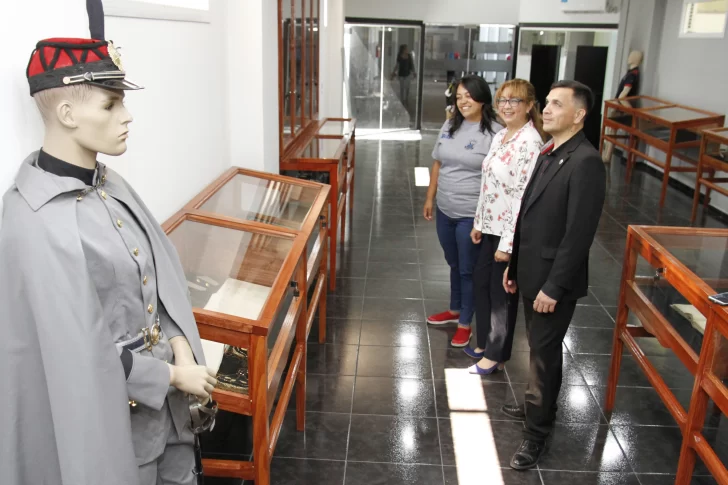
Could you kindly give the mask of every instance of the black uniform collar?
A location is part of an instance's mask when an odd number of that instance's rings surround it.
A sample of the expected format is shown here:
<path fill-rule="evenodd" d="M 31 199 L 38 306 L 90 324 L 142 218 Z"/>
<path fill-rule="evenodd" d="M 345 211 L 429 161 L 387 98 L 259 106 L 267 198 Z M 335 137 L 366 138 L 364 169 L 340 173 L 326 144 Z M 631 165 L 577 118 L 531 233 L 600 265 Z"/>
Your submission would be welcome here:
<path fill-rule="evenodd" d="M 88 169 L 74 165 L 59 159 L 48 154 L 41 149 L 38 155 L 38 159 L 37 166 L 45 171 L 61 177 L 71 177 L 79 180 L 88 186 L 92 186 L 96 169 Z"/>
<path fill-rule="evenodd" d="M 554 145 L 553 140 L 546 145 L 540 154 L 551 157 L 557 157 L 565 153 L 570 153 L 585 139 L 585 135 L 583 129 L 582 129 L 564 143 L 554 150 Z"/>

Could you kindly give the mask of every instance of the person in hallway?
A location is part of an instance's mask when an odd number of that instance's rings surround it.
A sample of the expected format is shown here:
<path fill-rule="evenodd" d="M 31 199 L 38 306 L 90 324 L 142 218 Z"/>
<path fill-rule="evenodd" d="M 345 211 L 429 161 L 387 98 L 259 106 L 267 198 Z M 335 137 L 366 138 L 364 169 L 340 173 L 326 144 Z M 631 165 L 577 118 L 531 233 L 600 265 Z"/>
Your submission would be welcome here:
<path fill-rule="evenodd" d="M 512 257 L 503 277 L 504 290 L 514 295 L 519 289 L 523 297 L 526 326 L 530 352 L 530 365 L 525 405 L 505 405 L 501 410 L 508 416 L 527 420 L 523 440 L 509 464 L 513 469 L 522 470 L 534 467 L 543 453 L 546 440 L 553 428 L 556 414 L 556 405 L 562 381 L 562 343 L 575 310 L 577 300 L 587 295 L 589 253 L 599 222 L 605 198 L 606 184 L 606 171 L 599 153 L 587 140 L 583 131 L 584 121 L 594 104 L 594 96 L 588 87 L 576 81 L 559 81 L 552 86 L 543 112 L 544 130 L 553 137 L 542 151 L 524 195 L 514 237 Z"/>
<path fill-rule="evenodd" d="M 470 373 L 484 375 L 494 373 L 501 364 L 510 359 L 518 305 L 518 295 L 505 292 L 502 286 L 502 275 L 508 264 L 513 248 L 513 237 L 523 194 L 545 139 L 542 129 L 543 123 L 537 104 L 534 85 L 519 78 L 503 83 L 496 94 L 496 105 L 501 118 L 507 126 L 495 135 L 488 154 L 482 164 L 481 190 L 471 235 L 473 243 L 481 247 L 473 274 L 477 328 L 477 347 L 473 350 L 469 345 L 464 348 L 465 354 L 480 360 L 469 369 Z"/>
<path fill-rule="evenodd" d="M 439 241 L 450 269 L 450 309 L 427 318 L 428 324 L 439 325 L 458 322 L 458 328 L 451 342 L 454 347 L 467 346 L 471 335 L 471 322 L 474 314 L 473 283 L 472 276 L 479 249 L 472 241 L 470 236 L 480 193 L 481 169 L 482 161 L 488 153 L 494 134 L 503 128 L 496 122 L 496 115 L 493 109 L 491 92 L 486 82 L 479 76 L 464 77 L 454 88 L 456 95 L 456 110 L 453 118 L 444 123 L 432 153 L 434 160 L 429 187 L 423 213 L 426 220 L 432 220 L 434 214 Z M 435 208 L 435 195 L 438 204 Z"/>
<path fill-rule="evenodd" d="M 396 60 L 395 67 L 391 77 L 394 79 L 395 77 L 399 77 L 400 99 L 402 104 L 408 111 L 409 95 L 411 80 L 416 77 L 416 73 L 414 60 L 406 44 L 400 46 Z"/>

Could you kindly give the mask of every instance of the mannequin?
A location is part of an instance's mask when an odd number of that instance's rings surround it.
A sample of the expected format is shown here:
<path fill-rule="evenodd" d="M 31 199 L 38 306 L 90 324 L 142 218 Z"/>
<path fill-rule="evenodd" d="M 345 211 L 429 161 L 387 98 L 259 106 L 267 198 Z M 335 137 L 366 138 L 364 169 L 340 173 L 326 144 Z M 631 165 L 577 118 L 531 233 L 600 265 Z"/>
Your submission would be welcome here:
<path fill-rule="evenodd" d="M 628 57 L 628 71 L 621 80 L 616 95 L 616 99 L 623 99 L 629 96 L 635 96 L 639 95 L 640 81 L 640 74 L 639 67 L 643 60 L 643 55 L 642 51 L 632 50 Z M 609 142 L 605 142 L 602 154 L 602 158 L 605 164 L 610 164 L 614 146 Z M 613 129 L 608 129 L 608 134 L 613 134 Z M 628 103 L 626 101 L 622 103 Z"/>
<path fill-rule="evenodd" d="M 194 485 L 194 439 L 190 419 L 191 401 L 207 401 L 217 382 L 205 362 L 181 264 L 176 251 L 143 202 L 123 178 L 96 160 L 99 152 L 116 157 L 126 152 L 131 116 L 123 103 L 125 91 L 142 88 L 127 80 L 113 44 L 95 39 L 48 39 L 37 44 L 27 69 L 28 82 L 46 128 L 42 149 L 31 153 L 20 167 L 15 183 L 5 195 L 0 247 L 0 306 L 5 314 L 0 323 L 0 369 L 22 369 L 22 372 L 0 372 L 0 387 L 9 393 L 7 408 L 0 416 L 0 444 L 0 483 L 10 485 L 30 483 L 149 485 L 162 484 Z"/>

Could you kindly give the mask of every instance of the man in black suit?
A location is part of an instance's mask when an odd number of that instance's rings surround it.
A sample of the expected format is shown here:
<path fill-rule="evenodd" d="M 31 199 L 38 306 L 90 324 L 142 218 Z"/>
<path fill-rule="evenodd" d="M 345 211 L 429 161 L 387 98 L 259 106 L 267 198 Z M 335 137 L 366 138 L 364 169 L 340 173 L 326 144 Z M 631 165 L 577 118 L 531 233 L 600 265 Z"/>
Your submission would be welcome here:
<path fill-rule="evenodd" d="M 559 81 L 552 86 L 543 114 L 544 129 L 553 139 L 542 151 L 524 195 L 515 232 L 512 259 L 502 281 L 506 292 L 513 293 L 519 288 L 523 296 L 524 309 L 530 352 L 529 382 L 524 405 L 504 406 L 503 412 L 512 417 L 525 418 L 526 424 L 523 441 L 511 460 L 511 468 L 522 470 L 534 467 L 543 453 L 546 439 L 552 430 L 556 412 L 556 404 L 562 381 L 562 343 L 575 310 L 577 300 L 587 295 L 589 251 L 600 219 L 606 191 L 606 171 L 599 153 L 587 140 L 583 131 L 584 121 L 593 105 L 594 97 L 589 87 L 575 81 Z"/>

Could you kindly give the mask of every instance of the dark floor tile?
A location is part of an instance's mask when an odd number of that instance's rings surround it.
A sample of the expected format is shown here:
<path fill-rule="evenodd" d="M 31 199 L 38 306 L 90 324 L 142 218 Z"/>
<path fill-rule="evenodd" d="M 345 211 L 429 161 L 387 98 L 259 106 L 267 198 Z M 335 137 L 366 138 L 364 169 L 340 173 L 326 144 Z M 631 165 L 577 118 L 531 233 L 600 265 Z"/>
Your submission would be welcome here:
<path fill-rule="evenodd" d="M 348 460 L 353 461 L 379 462 L 390 463 L 409 463 L 441 465 L 441 459 L 438 435 L 437 420 L 430 418 L 412 418 L 381 416 L 352 415 L 348 455 Z"/>
<path fill-rule="evenodd" d="M 306 420 L 305 431 L 301 432 L 296 430 L 296 411 L 288 411 L 285 418 L 275 452 L 275 456 L 289 458 L 315 458 L 339 460 L 346 460 L 346 445 L 349 428 L 349 415 L 345 414 L 313 413 L 306 413 Z"/>
<path fill-rule="evenodd" d="M 675 475 L 645 474 L 638 474 L 637 476 L 642 485 L 673 485 L 675 482 Z M 693 476 L 690 485 L 717 485 L 717 481 L 713 478 L 709 476 Z"/>
<path fill-rule="evenodd" d="M 484 483 L 489 483 L 507 485 L 542 485 L 539 472 L 534 470 L 526 471 L 517 471 L 510 468 L 497 468 L 492 466 L 484 469 L 480 461 L 467 461 L 469 462 L 458 463 L 458 466 L 444 466 L 445 482 L 446 485 L 481 485 Z M 487 481 L 484 481 L 484 477 L 487 477 Z"/>
<path fill-rule="evenodd" d="M 600 303 L 605 306 L 617 306 L 619 296 L 620 286 L 618 285 L 614 285 L 605 287 L 596 285 L 589 287 L 591 293 L 595 296 Z M 591 280 L 589 284 L 593 284 Z"/>
<path fill-rule="evenodd" d="M 453 348 L 447 349 L 439 349 L 431 348 L 432 364 L 435 379 L 451 379 L 461 375 L 469 375 L 467 368 L 474 364 L 474 360 L 468 356 L 460 349 Z M 498 371 L 490 375 L 481 377 L 483 380 L 495 382 L 507 382 L 506 372 Z"/>
<path fill-rule="evenodd" d="M 438 265 L 420 264 L 421 269 L 422 281 L 443 281 L 450 282 L 450 267 L 443 264 L 442 265 Z"/>
<path fill-rule="evenodd" d="M 350 320 L 355 319 L 360 319 L 362 312 L 363 298 L 359 297 L 348 297 L 328 296 L 326 312 L 328 319 L 346 319 Z"/>
<path fill-rule="evenodd" d="M 425 322 L 424 306 L 421 299 L 405 299 L 365 298 L 362 314 L 362 319 L 367 320 L 413 321 L 420 322 Z"/>
<path fill-rule="evenodd" d="M 430 345 L 431 349 L 449 349 L 458 350 L 451 346 L 451 341 L 458 328 L 458 324 L 435 325 L 427 324 L 427 331 L 429 335 Z M 470 342 L 473 343 L 474 339 Z"/>
<path fill-rule="evenodd" d="M 564 339 L 564 342 L 572 354 L 611 354 L 613 337 L 614 333 L 612 330 L 603 328 L 582 328 L 570 326 Z"/>
<path fill-rule="evenodd" d="M 611 413 L 604 412 L 611 425 L 625 425 L 632 426 L 639 425 L 662 426 L 679 426 L 657 393 L 653 388 L 636 388 L 618 387 L 614 407 Z M 593 387 L 592 391 L 602 409 L 605 409 L 607 387 Z M 674 393 L 687 394 L 689 402 L 691 391 L 685 390 L 673 390 Z"/>
<path fill-rule="evenodd" d="M 693 377 L 677 358 L 673 356 L 663 357 L 650 355 L 649 360 L 669 387 L 675 389 L 692 389 L 694 381 Z M 607 386 L 611 356 L 607 355 L 576 355 L 575 358 L 589 385 Z M 631 355 L 624 355 L 621 362 L 618 386 L 637 387 L 652 387 L 639 366 Z"/>
<path fill-rule="evenodd" d="M 577 306 L 571 322 L 571 327 L 582 327 L 601 328 L 614 329 L 614 321 L 608 311 L 600 306 Z"/>
<path fill-rule="evenodd" d="M 419 266 L 418 264 L 408 263 L 392 263 L 370 262 L 367 271 L 367 278 L 382 278 L 399 280 L 400 279 L 410 279 L 415 280 L 420 279 Z"/>
<path fill-rule="evenodd" d="M 371 250 L 368 256 L 368 261 L 373 262 L 409 263 L 418 263 L 419 251 L 416 249 L 384 249 L 376 248 Z"/>
<path fill-rule="evenodd" d="M 430 300 L 449 300 L 450 296 L 450 287 L 449 278 L 445 281 L 429 281 L 423 279 L 422 284 L 424 298 Z"/>
<path fill-rule="evenodd" d="M 358 345 L 361 331 L 361 321 L 357 319 L 356 320 L 328 319 L 326 322 L 326 343 L 333 344 L 341 344 Z M 308 341 L 311 343 L 318 343 L 319 331 L 318 318 L 314 322 Z"/>
<path fill-rule="evenodd" d="M 431 369 L 429 356 L 426 349 L 411 347 L 394 347 L 362 346 L 359 350 L 359 356 L 357 376 L 374 377 L 431 378 Z"/>
<path fill-rule="evenodd" d="M 313 459 L 299 459 L 281 458 L 274 456 L 270 465 L 271 473 L 271 483 L 277 485 L 294 485 L 305 484 L 328 485 L 340 485 L 344 483 L 344 474 L 346 466 L 344 461 L 337 461 Z M 209 479 L 205 476 L 205 482 L 207 485 Z M 217 482 L 209 482 L 213 485 Z"/>
<path fill-rule="evenodd" d="M 599 404 L 593 396 L 588 386 L 562 385 L 557 403 L 557 414 L 556 419 L 558 423 L 573 424 L 607 424 Z M 513 391 L 519 404 L 523 404 L 525 399 L 525 393 L 527 388 L 527 384 L 512 384 Z"/>
<path fill-rule="evenodd" d="M 529 352 L 521 352 L 513 351 L 511 358 L 506 364 L 505 368 L 511 383 L 520 383 L 527 384 L 529 372 Z M 582 385 L 586 384 L 580 372 L 578 367 L 573 359 L 570 355 L 565 353 L 563 356 L 563 385 Z"/>
<path fill-rule="evenodd" d="M 438 465 L 422 465 L 400 464 L 378 463 L 359 463 L 350 461 L 347 465 L 346 474 L 346 485 L 405 485 L 416 484 L 439 485 L 443 483 L 442 467 Z"/>
<path fill-rule="evenodd" d="M 366 278 L 349 278 L 337 277 L 336 282 L 336 290 L 329 293 L 329 296 L 344 297 L 364 297 Z"/>
<path fill-rule="evenodd" d="M 602 473 L 552 471 L 542 470 L 541 475 L 543 479 L 543 485 L 640 485 L 640 482 L 634 474 L 630 473 L 600 472 Z"/>
<path fill-rule="evenodd" d="M 360 344 L 363 346 L 389 346 L 396 347 L 400 346 L 407 347 L 419 347 L 423 352 L 427 352 L 428 339 L 426 323 L 422 322 L 402 321 L 384 319 L 386 320 L 363 320 L 362 325 L 362 336 Z"/>
<path fill-rule="evenodd" d="M 382 377 L 367 377 L 357 376 L 353 410 L 353 414 L 369 414 L 401 416 L 436 417 L 434 392 L 431 379 L 392 378 Z"/>
<path fill-rule="evenodd" d="M 530 348 L 527 337 L 526 329 L 525 325 L 517 325 L 514 332 L 514 336 L 512 346 L 512 351 L 516 351 L 529 352 Z M 474 338 L 473 342 L 477 342 Z"/>
<path fill-rule="evenodd" d="M 492 420 L 513 420 L 501 412 L 502 406 L 506 403 L 513 403 L 514 399 L 513 392 L 510 385 L 505 382 L 495 382 L 483 380 L 478 376 L 465 373 L 451 373 L 447 379 L 435 379 L 435 389 L 438 417 L 447 417 L 453 413 L 463 413 L 467 412 L 480 413 L 486 413 Z"/>
<path fill-rule="evenodd" d="M 368 246 L 360 246 L 356 247 L 352 247 L 348 248 L 344 247 L 337 255 L 337 264 L 341 267 L 345 264 L 343 263 L 350 264 L 356 262 L 365 262 L 369 260 L 369 254 L 370 250 Z"/>
<path fill-rule="evenodd" d="M 367 269 L 367 262 L 361 261 L 347 262 L 345 261 L 341 262 L 337 261 L 337 270 L 336 274 L 337 278 L 337 283 L 339 278 L 365 278 Z"/>
<path fill-rule="evenodd" d="M 635 473 L 676 473 L 682 440 L 680 428 L 664 427 L 618 426 L 613 426 L 613 431 L 630 461 Z"/>
<path fill-rule="evenodd" d="M 368 278 L 366 288 L 366 298 L 375 298 L 422 299 L 422 289 L 420 281 L 417 279 L 410 280 L 402 279 L 380 279 Z"/>
<path fill-rule="evenodd" d="M 335 376 L 312 374 L 308 374 L 306 380 L 306 412 L 347 413 L 351 413 L 352 398 L 354 387 L 354 376 Z M 295 409 L 295 396 L 292 396 L 289 405 L 289 409 Z"/>
<path fill-rule="evenodd" d="M 540 461 L 539 467 L 548 470 L 577 471 L 605 471 L 626 472 L 630 471 L 630 465 L 621 449 L 617 441 L 607 425 L 585 424 L 562 424 L 556 423 L 552 436 L 547 444 L 547 452 Z"/>
<path fill-rule="evenodd" d="M 308 346 L 307 372 L 311 374 L 346 375 L 355 375 L 356 371 L 358 348 L 354 345 L 345 345 L 315 344 L 309 343 Z"/>
<path fill-rule="evenodd" d="M 394 235 L 387 235 L 385 236 L 372 236 L 370 245 L 372 249 L 379 249 L 383 250 L 390 249 L 417 249 L 415 237 L 405 237 Z"/>
<path fill-rule="evenodd" d="M 372 237 L 383 237 L 396 236 L 412 238 L 416 236 L 415 226 L 410 223 L 409 225 L 402 225 L 386 224 L 388 225 L 376 224 L 371 227 Z"/>
<path fill-rule="evenodd" d="M 484 413 L 456 413 L 447 418 L 441 418 L 439 422 L 443 464 L 453 466 L 472 461 L 480 463 L 483 471 L 498 467 L 508 467 L 513 454 L 522 440 L 523 429 L 523 423 L 516 421 L 501 421 L 492 419 Z"/>
<path fill-rule="evenodd" d="M 591 291 L 591 288 L 588 294 L 588 295 L 584 297 L 579 299 L 577 302 L 577 306 L 595 306 L 600 305 L 599 301 Z"/>
<path fill-rule="evenodd" d="M 437 300 L 431 299 L 424 299 L 425 311 L 427 316 L 433 315 L 450 309 L 450 304 L 449 299 L 444 299 Z M 457 325 L 455 324 L 447 324 L 450 325 Z"/>
<path fill-rule="evenodd" d="M 429 249 L 419 249 L 419 263 L 427 265 L 442 265 L 446 264 L 445 256 L 442 249 L 438 242 L 438 246 L 433 248 L 434 244 L 432 245 L 428 245 Z"/>

